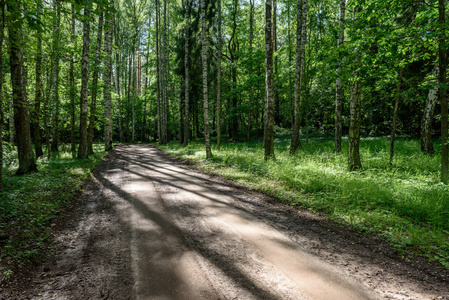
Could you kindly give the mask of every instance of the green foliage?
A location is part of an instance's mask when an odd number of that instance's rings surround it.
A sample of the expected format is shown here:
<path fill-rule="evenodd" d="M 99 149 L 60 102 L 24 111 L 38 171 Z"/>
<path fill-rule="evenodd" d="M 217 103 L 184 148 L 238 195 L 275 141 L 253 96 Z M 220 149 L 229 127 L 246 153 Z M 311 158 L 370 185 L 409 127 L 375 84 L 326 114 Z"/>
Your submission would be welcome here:
<path fill-rule="evenodd" d="M 49 160 L 45 158 L 37 160 L 39 172 L 20 176 L 13 176 L 15 163 L 11 164 L 5 175 L 4 182 L 4 189 L 0 191 L 0 265 L 19 266 L 28 262 L 35 262 L 42 258 L 42 250 L 46 248 L 51 238 L 53 221 L 61 213 L 63 208 L 69 205 L 72 198 L 80 189 L 84 181 L 89 178 L 91 170 L 100 162 L 105 153 L 102 145 L 94 145 L 95 154 L 91 156 L 89 160 L 72 159 L 72 154 L 68 152 L 58 152 L 53 159 Z M 4 274 L 5 279 L 12 274 Z"/>
<path fill-rule="evenodd" d="M 361 140 L 361 152 L 364 168 L 361 172 L 347 172 L 347 154 L 336 155 L 333 151 L 334 145 L 332 140 L 313 138 L 305 149 L 292 158 L 288 153 L 289 139 L 278 137 L 275 141 L 276 161 L 264 161 L 260 142 L 223 144 L 221 151 L 215 151 L 213 159 L 203 163 L 202 167 L 274 196 L 291 205 L 322 212 L 334 219 L 360 229 L 383 234 L 400 252 L 413 251 L 426 256 L 448 268 L 449 256 L 449 222 L 449 188 L 439 182 L 439 155 L 429 156 L 418 152 L 420 141 L 413 139 L 398 138 L 394 164 L 389 166 L 389 138 L 366 138 Z M 160 147 L 173 155 L 200 161 L 205 157 L 201 141 L 194 141 L 185 149 L 175 142 Z M 343 141 L 343 148 L 347 147 L 347 141 Z"/>

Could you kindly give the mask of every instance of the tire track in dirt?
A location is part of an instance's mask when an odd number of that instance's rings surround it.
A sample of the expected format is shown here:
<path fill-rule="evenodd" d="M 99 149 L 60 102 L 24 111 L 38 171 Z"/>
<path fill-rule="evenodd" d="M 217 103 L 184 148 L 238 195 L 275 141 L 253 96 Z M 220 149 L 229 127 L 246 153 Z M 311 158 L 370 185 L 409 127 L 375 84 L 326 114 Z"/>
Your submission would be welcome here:
<path fill-rule="evenodd" d="M 215 176 L 205 174 L 172 158 L 150 145 L 121 145 L 108 155 L 94 172 L 93 179 L 84 186 L 78 210 L 73 212 L 73 217 L 56 233 L 54 250 L 47 263 L 33 273 L 0 292 L 0 299 L 195 299 L 434 299 L 449 299 L 449 288 L 445 280 L 446 273 L 440 272 L 438 277 L 429 269 L 417 270 L 392 256 L 383 242 L 372 237 L 357 233 L 307 212 L 301 212 L 278 203 L 271 198 Z"/>

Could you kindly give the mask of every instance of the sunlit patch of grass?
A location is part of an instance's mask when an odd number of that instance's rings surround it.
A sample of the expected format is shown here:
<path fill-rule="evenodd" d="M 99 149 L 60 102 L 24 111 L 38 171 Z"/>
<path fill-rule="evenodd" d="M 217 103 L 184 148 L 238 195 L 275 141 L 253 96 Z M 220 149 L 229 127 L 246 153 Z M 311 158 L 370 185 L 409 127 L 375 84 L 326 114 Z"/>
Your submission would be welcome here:
<path fill-rule="evenodd" d="M 172 155 L 202 162 L 203 168 L 277 197 L 282 201 L 292 205 L 306 207 L 314 211 L 320 211 L 339 222 L 345 223 L 360 229 L 383 234 L 399 251 L 411 251 L 425 255 L 431 259 L 439 262 L 449 268 L 449 187 L 439 183 L 440 155 L 429 156 L 420 152 L 419 140 L 402 138 L 397 140 L 393 165 L 389 165 L 389 138 L 365 138 L 361 140 L 361 156 L 363 168 L 360 172 L 347 172 L 347 152 L 335 155 L 333 141 L 328 139 L 311 139 L 307 146 L 293 157 L 289 155 L 289 142 L 288 135 L 276 138 L 275 148 L 276 160 L 264 161 L 261 141 L 253 141 L 249 143 L 224 143 L 220 151 L 213 148 L 213 158 L 204 163 L 205 156 L 204 145 L 201 140 L 193 141 L 185 148 L 175 142 L 159 147 Z M 347 149 L 347 139 L 343 139 L 343 149 Z"/>
<path fill-rule="evenodd" d="M 91 170 L 99 163 L 105 154 L 102 145 L 94 145 L 95 154 L 91 155 L 88 160 L 73 159 L 71 152 L 58 152 L 50 161 L 46 156 L 37 160 L 39 172 L 14 177 L 16 154 L 12 148 L 13 153 L 8 153 L 9 160 L 4 177 L 4 188 L 0 192 L 0 265 L 7 263 L 11 266 L 17 266 L 32 261 L 38 261 L 41 257 L 41 251 L 47 246 L 50 239 L 52 222 L 64 206 L 67 206 L 75 193 L 80 190 L 82 184 L 90 175 Z"/>

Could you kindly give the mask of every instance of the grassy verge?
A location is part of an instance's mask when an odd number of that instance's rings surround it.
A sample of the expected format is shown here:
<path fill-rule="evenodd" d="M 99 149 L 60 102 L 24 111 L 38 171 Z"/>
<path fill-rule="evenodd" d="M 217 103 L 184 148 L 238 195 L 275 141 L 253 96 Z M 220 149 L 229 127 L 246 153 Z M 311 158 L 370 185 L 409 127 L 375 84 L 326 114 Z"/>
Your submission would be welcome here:
<path fill-rule="evenodd" d="M 13 147 L 7 155 L 8 168 L 6 169 L 4 181 L 4 189 L 0 191 L 0 269 L 0 280 L 7 280 L 12 274 L 13 270 L 31 262 L 37 262 L 41 258 L 43 250 L 48 247 L 51 237 L 53 221 L 63 208 L 68 206 L 74 194 L 79 191 L 84 181 L 89 178 L 91 171 L 101 160 L 105 154 L 102 145 L 94 145 L 95 154 L 90 156 L 88 160 L 73 159 L 70 152 L 59 152 L 50 160 L 43 158 L 38 160 L 38 172 L 20 176 L 13 176 L 16 168 Z"/>
<path fill-rule="evenodd" d="M 420 153 L 419 141 L 411 139 L 398 139 L 396 146 L 394 165 L 389 165 L 389 138 L 367 138 L 361 140 L 361 154 L 363 170 L 359 172 L 347 172 L 347 151 L 339 155 L 333 153 L 333 140 L 313 138 L 307 146 L 293 157 L 289 155 L 289 137 L 275 139 L 276 160 L 265 162 L 263 158 L 262 141 L 246 143 L 225 143 L 220 151 L 213 149 L 213 159 L 204 162 L 205 153 L 202 141 L 193 141 L 185 149 L 175 141 L 158 147 L 175 156 L 202 162 L 200 166 L 208 171 L 213 172 L 274 196 L 293 206 L 303 207 L 313 211 L 323 212 L 336 221 L 348 224 L 360 230 L 381 234 L 389 240 L 392 245 L 400 251 L 406 260 L 408 253 L 423 255 L 436 262 L 440 263 L 442 267 L 449 268 L 449 187 L 439 183 L 440 155 L 430 156 Z M 347 142 L 344 141 L 343 149 L 347 149 Z"/>

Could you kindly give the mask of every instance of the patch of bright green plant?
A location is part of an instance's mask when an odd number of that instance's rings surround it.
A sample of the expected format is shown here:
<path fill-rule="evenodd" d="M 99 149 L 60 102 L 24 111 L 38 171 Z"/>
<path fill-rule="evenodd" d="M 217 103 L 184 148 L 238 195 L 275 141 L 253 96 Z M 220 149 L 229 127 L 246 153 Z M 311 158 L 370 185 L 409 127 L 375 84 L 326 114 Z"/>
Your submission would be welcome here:
<path fill-rule="evenodd" d="M 91 171 L 101 160 L 106 153 L 101 145 L 94 145 L 94 153 L 86 160 L 73 158 L 70 152 L 57 152 L 50 160 L 46 157 L 39 158 L 37 162 L 39 172 L 18 176 L 14 176 L 17 164 L 16 159 L 9 158 L 9 162 L 6 166 L 4 177 L 4 188 L 0 192 L 0 265 L 14 267 L 29 262 L 37 262 L 41 256 L 42 250 L 47 247 L 51 237 L 53 221 L 63 208 L 69 205 L 74 194 L 79 191 L 84 181 L 89 178 Z M 10 277 L 12 273 L 4 274 L 4 278 Z M 15 154 L 8 153 L 8 158 Z"/>
<path fill-rule="evenodd" d="M 213 148 L 213 158 L 205 161 L 204 145 L 201 140 L 190 142 L 186 149 L 176 142 L 157 146 L 173 155 L 202 162 L 200 167 L 274 196 L 289 204 L 325 213 L 331 218 L 359 229 L 383 234 L 399 252 L 411 252 L 426 256 L 445 267 L 449 267 L 449 187 L 439 183 L 440 155 L 429 156 L 420 152 L 419 140 L 402 138 L 396 140 L 394 164 L 389 165 L 389 138 L 366 138 L 361 140 L 361 156 L 363 168 L 360 172 L 348 172 L 347 167 L 347 150 L 340 154 L 335 154 L 333 140 L 315 138 L 293 157 L 289 155 L 289 137 L 282 136 L 275 139 L 276 160 L 264 161 L 263 156 L 262 141 L 255 141 L 248 143 L 224 143 L 220 151 Z M 347 149 L 347 141 L 343 141 L 343 149 Z"/>

